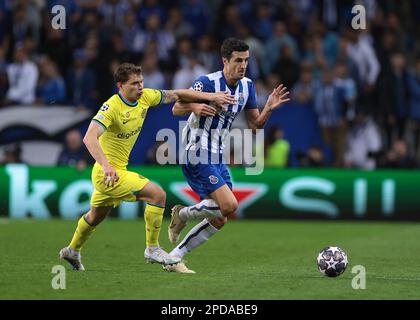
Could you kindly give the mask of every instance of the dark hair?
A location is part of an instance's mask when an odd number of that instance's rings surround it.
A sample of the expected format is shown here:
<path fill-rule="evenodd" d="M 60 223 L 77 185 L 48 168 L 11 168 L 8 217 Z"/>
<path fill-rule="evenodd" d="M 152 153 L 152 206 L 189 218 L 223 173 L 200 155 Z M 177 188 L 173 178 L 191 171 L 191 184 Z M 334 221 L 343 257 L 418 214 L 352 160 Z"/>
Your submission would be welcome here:
<path fill-rule="evenodd" d="M 243 52 L 249 50 L 249 46 L 243 41 L 239 39 L 233 38 L 228 38 L 223 41 L 221 48 L 221 56 L 226 59 L 230 60 L 233 51 Z"/>
<path fill-rule="evenodd" d="M 133 74 L 142 74 L 142 68 L 131 63 L 121 63 L 123 64 L 119 65 L 114 74 L 114 80 L 117 84 L 117 82 L 124 83 L 128 81 L 129 77 Z"/>

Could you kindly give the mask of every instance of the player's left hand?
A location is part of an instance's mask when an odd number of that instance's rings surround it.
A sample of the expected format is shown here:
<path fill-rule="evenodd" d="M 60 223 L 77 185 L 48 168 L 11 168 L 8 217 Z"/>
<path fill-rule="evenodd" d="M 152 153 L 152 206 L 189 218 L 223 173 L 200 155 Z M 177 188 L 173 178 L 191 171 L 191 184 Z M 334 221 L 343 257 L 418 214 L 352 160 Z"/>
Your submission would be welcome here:
<path fill-rule="evenodd" d="M 273 91 L 270 95 L 267 101 L 266 105 L 269 109 L 270 111 L 274 110 L 278 108 L 284 103 L 290 100 L 289 96 L 290 92 L 288 90 L 287 92 L 287 87 L 284 87 L 281 83 L 277 88 L 273 89 Z"/>
<path fill-rule="evenodd" d="M 237 102 L 234 96 L 233 96 L 228 92 L 216 92 L 218 93 L 213 93 L 213 97 L 212 102 L 213 102 L 215 106 L 222 108 L 223 108 L 224 105 L 234 104 L 238 103 Z"/>

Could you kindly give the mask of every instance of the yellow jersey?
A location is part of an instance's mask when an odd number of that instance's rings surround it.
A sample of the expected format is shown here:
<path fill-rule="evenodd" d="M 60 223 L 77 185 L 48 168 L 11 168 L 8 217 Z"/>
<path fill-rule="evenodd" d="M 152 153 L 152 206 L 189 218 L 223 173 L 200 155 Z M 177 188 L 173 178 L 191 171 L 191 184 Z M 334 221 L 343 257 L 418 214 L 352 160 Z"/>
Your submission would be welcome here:
<path fill-rule="evenodd" d="M 134 103 L 131 103 L 124 99 L 119 93 L 114 95 L 105 102 L 94 117 L 92 121 L 96 121 L 107 130 L 99 137 L 99 143 L 109 163 L 116 169 L 126 169 L 128 162 L 129 156 L 134 145 L 142 128 L 145 117 L 149 108 L 159 105 L 162 101 L 163 95 L 160 90 L 149 89 L 145 88 L 139 100 Z"/>

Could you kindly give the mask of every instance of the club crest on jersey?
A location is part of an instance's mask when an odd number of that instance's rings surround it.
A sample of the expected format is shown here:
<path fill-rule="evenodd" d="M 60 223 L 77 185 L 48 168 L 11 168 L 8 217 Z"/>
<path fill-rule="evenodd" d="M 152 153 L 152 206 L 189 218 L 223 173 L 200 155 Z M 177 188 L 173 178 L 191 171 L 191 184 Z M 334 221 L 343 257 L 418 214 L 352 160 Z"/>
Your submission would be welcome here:
<path fill-rule="evenodd" d="M 107 111 L 109 109 L 109 105 L 107 104 L 103 105 L 100 109 L 100 111 Z"/>
<path fill-rule="evenodd" d="M 238 103 L 241 105 L 243 105 L 245 100 L 244 99 L 243 93 L 241 93 L 243 92 L 239 93 Z"/>
<path fill-rule="evenodd" d="M 204 87 L 203 83 L 200 81 L 198 81 L 194 83 L 193 88 L 196 91 L 203 91 L 203 87 Z"/>
<path fill-rule="evenodd" d="M 211 184 L 217 184 L 219 180 L 216 176 L 212 175 L 210 175 L 209 178 Z"/>
<path fill-rule="evenodd" d="M 125 118 L 129 118 L 130 117 L 130 113 L 128 111 L 125 116 L 127 117 Z"/>

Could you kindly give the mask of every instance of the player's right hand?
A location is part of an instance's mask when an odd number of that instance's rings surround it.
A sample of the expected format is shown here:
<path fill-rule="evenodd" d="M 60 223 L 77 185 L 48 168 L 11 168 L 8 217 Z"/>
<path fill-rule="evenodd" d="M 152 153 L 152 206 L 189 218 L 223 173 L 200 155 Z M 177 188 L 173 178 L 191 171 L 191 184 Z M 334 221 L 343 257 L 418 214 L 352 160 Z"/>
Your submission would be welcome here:
<path fill-rule="evenodd" d="M 193 112 L 198 116 L 215 116 L 217 112 L 216 108 L 213 107 L 209 105 L 202 103 L 198 104 L 195 104 L 193 108 Z"/>
<path fill-rule="evenodd" d="M 113 187 L 116 181 L 117 182 L 119 179 L 119 177 L 115 169 L 111 166 L 107 164 L 105 165 L 103 165 L 102 168 L 104 173 L 104 177 L 103 181 L 106 187 L 112 186 Z"/>

